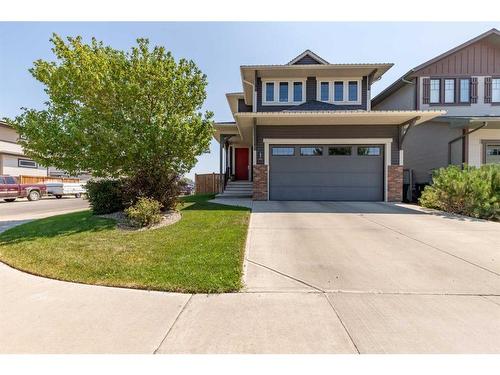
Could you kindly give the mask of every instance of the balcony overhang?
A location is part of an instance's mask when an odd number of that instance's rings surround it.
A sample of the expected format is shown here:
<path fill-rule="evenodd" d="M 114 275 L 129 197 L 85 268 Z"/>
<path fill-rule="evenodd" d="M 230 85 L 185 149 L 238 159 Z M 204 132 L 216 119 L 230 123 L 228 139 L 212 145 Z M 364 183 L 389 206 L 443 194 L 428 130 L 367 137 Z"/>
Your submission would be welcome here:
<path fill-rule="evenodd" d="M 444 115 L 447 112 L 440 110 L 432 110 L 428 111 L 290 111 L 268 112 L 238 112 L 233 114 L 236 121 L 230 125 L 223 123 L 216 124 L 217 134 L 225 133 L 239 135 L 240 141 L 247 142 L 251 142 L 253 134 L 253 125 L 264 126 L 322 125 L 364 125 L 368 126 L 383 125 L 403 125 L 412 122 L 417 125 L 430 120 L 436 117 Z"/>

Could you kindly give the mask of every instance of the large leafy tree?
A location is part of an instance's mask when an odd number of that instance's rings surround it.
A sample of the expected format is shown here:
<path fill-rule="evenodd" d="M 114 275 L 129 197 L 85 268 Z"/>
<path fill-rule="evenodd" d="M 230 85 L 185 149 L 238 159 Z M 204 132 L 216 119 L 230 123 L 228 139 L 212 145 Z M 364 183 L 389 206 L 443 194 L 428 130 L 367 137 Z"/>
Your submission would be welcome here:
<path fill-rule="evenodd" d="M 51 40 L 56 61 L 37 60 L 30 70 L 31 74 L 44 85 L 48 100 L 43 110 L 25 109 L 13 122 L 21 137 L 21 143 L 27 155 L 44 165 L 51 165 L 74 174 L 87 171 L 98 177 L 143 176 L 164 181 L 164 175 L 182 175 L 194 166 L 200 153 L 207 152 L 213 129 L 211 112 L 200 113 L 206 94 L 207 78 L 193 62 L 183 59 L 176 61 L 170 52 L 159 46 L 151 48 L 147 39 L 137 39 L 137 45 L 127 52 L 114 49 L 94 39 L 88 44 L 84 43 L 81 37 L 70 37 L 65 40 L 54 34 Z"/>

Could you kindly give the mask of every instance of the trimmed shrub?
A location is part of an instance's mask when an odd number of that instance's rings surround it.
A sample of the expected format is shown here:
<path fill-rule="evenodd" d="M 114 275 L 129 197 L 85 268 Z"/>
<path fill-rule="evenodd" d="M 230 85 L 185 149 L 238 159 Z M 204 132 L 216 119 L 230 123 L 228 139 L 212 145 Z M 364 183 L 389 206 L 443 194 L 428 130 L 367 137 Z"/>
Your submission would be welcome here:
<path fill-rule="evenodd" d="M 140 197 L 154 199 L 160 203 L 162 210 L 175 210 L 177 205 L 180 192 L 179 176 L 175 174 L 171 174 L 152 169 L 151 171 L 146 170 L 142 171 L 133 176 L 127 178 L 124 182 L 124 188 L 123 192 L 124 200 L 124 206 L 127 207 L 134 205 Z"/>
<path fill-rule="evenodd" d="M 91 180 L 86 183 L 86 190 L 88 199 L 91 207 L 94 214 L 107 214 L 123 210 L 123 181 L 116 179 L 100 179 L 98 180 Z"/>
<path fill-rule="evenodd" d="M 160 222 L 161 220 L 161 204 L 157 201 L 153 199 L 147 198 L 139 198 L 137 202 L 132 206 L 124 210 L 126 216 L 134 226 L 140 227 L 144 227 L 151 226 Z"/>
<path fill-rule="evenodd" d="M 453 213 L 479 218 L 496 220 L 500 220 L 500 165 L 488 164 L 478 168 L 465 165 L 463 169 L 456 166 L 451 166 L 437 170 L 433 175 L 433 181 L 431 185 L 426 187 L 421 196 L 419 202 L 423 207 L 433 208 Z"/>

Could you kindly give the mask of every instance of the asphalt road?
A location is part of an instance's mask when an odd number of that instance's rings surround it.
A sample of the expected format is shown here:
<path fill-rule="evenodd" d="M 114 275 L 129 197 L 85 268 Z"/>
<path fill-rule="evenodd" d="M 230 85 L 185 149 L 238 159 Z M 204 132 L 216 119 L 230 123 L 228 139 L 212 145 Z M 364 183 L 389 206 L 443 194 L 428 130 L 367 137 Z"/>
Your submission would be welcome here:
<path fill-rule="evenodd" d="M 30 220 L 70 212 L 87 209 L 89 206 L 88 201 L 81 198 L 65 197 L 58 199 L 52 197 L 48 197 L 38 201 L 31 202 L 26 199 L 19 199 L 14 202 L 7 203 L 9 202 L 0 201 L 0 225 L 4 222 L 9 221 Z"/>

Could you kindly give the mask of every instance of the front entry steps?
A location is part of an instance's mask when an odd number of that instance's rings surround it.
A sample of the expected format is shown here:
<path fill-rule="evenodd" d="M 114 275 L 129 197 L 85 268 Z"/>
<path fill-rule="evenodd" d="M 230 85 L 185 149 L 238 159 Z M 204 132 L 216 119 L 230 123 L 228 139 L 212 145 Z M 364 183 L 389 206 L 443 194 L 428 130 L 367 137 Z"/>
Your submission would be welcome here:
<path fill-rule="evenodd" d="M 223 193 L 215 196 L 218 198 L 222 198 L 247 197 L 251 197 L 253 192 L 253 183 L 250 181 L 228 181 L 225 188 Z"/>

